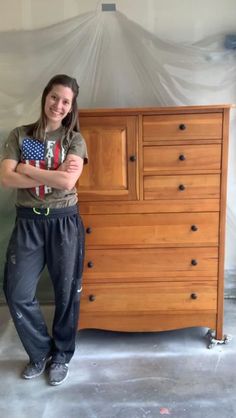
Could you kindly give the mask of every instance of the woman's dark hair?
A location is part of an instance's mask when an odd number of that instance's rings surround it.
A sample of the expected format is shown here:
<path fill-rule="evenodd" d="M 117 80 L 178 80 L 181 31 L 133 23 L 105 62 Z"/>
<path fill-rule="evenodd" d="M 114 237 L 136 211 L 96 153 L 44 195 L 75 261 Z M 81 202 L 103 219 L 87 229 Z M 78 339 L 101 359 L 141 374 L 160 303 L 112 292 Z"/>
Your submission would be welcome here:
<path fill-rule="evenodd" d="M 67 115 L 62 121 L 62 125 L 66 128 L 66 134 L 68 134 L 73 130 L 77 130 L 78 126 L 77 124 L 78 116 L 77 97 L 79 93 L 79 87 L 76 79 L 69 76 L 65 74 L 59 74 L 51 78 L 44 90 L 42 95 L 41 102 L 41 112 L 40 117 L 34 126 L 34 135 L 39 139 L 44 139 L 46 127 L 46 116 L 44 111 L 46 98 L 49 93 L 55 85 L 62 85 L 65 87 L 70 87 L 73 93 L 72 107 L 71 110 Z"/>

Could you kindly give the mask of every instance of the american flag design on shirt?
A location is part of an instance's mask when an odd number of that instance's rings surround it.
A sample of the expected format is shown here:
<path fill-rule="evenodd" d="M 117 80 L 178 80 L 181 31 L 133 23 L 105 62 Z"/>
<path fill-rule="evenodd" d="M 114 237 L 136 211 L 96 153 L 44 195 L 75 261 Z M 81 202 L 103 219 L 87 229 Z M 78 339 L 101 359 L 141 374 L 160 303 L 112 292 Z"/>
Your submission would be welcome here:
<path fill-rule="evenodd" d="M 64 161 L 64 151 L 61 145 L 61 140 L 47 140 L 43 142 L 39 140 L 30 138 L 24 138 L 22 144 L 22 163 L 29 164 L 39 168 L 48 170 L 53 169 L 57 169 L 60 164 Z M 46 185 L 42 185 L 34 188 L 32 190 L 35 194 L 41 198 L 44 198 L 45 195 L 52 192 L 52 188 Z"/>

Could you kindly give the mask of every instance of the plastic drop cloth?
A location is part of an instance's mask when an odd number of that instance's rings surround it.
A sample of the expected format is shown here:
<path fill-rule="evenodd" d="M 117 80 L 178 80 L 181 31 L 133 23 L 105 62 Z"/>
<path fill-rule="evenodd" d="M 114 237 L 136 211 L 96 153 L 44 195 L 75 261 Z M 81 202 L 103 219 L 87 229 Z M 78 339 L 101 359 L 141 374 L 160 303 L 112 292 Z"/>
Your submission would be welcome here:
<path fill-rule="evenodd" d="M 84 14 L 46 28 L 27 31 L 0 32 L 0 144 L 4 141 L 9 130 L 18 125 L 36 120 L 39 114 L 40 100 L 42 90 L 50 78 L 57 73 L 67 73 L 77 78 L 80 85 L 79 107 L 93 108 L 98 107 L 129 107 L 213 104 L 236 103 L 236 50 L 225 49 L 225 34 L 217 34 L 194 44 L 176 44 L 160 39 L 118 11 L 114 12 L 105 12 L 97 11 Z M 227 223 L 226 270 L 236 270 L 235 244 L 236 240 L 236 190 L 235 111 L 231 110 L 231 131 L 230 136 Z M 14 192 L 7 192 L 0 190 L 0 225 L 1 229 L 0 242 L 0 265 L 2 269 L 5 251 L 14 219 Z"/>

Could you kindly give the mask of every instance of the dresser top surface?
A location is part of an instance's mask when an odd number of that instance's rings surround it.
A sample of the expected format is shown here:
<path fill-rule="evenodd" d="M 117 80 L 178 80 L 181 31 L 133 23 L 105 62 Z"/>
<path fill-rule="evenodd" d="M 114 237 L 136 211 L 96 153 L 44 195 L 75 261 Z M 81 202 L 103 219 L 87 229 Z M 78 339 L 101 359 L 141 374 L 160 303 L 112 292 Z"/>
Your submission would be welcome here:
<path fill-rule="evenodd" d="M 137 115 L 142 114 L 147 115 L 154 114 L 176 114 L 176 113 L 180 114 L 182 113 L 186 114 L 191 113 L 213 113 L 217 112 L 221 113 L 225 109 L 230 109 L 236 106 L 236 105 L 232 104 L 221 104 L 217 105 L 206 105 L 184 106 L 172 106 L 148 107 L 112 108 L 100 108 L 80 109 L 78 113 L 82 116 L 89 115 L 95 115 L 93 116 L 102 115 Z"/>

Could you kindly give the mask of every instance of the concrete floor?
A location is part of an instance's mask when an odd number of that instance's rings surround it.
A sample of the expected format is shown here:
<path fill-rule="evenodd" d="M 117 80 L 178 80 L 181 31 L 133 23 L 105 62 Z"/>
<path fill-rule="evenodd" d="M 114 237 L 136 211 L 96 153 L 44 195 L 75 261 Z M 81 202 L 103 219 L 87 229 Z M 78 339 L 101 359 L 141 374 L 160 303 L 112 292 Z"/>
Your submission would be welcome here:
<path fill-rule="evenodd" d="M 206 328 L 198 328 L 156 333 L 120 333 L 92 330 L 83 330 L 78 333 L 77 350 L 70 364 L 70 376 L 65 383 L 57 387 L 49 386 L 44 375 L 28 382 L 19 377 L 27 359 L 5 305 L 0 308 L 0 418 L 154 418 L 167 415 L 177 418 L 236 418 L 236 299 L 226 299 L 225 304 L 225 323 L 224 332 L 233 339 L 227 344 L 215 346 L 212 350 L 207 348 Z M 52 309 L 49 305 L 43 307 L 46 319 L 51 316 Z"/>

